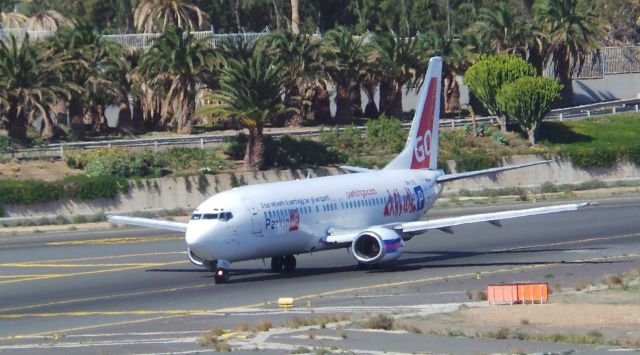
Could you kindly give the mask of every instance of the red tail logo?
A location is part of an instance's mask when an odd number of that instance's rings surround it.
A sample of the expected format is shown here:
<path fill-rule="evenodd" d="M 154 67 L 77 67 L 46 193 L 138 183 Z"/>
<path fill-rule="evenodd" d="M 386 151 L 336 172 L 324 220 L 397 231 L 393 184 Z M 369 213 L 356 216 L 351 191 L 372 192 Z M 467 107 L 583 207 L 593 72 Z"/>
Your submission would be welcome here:
<path fill-rule="evenodd" d="M 427 95 L 421 115 L 419 127 L 415 139 L 415 144 L 411 166 L 411 169 L 420 169 L 429 168 L 432 148 L 432 133 L 437 93 L 436 92 L 438 84 L 438 78 L 432 78 L 428 84 Z"/>

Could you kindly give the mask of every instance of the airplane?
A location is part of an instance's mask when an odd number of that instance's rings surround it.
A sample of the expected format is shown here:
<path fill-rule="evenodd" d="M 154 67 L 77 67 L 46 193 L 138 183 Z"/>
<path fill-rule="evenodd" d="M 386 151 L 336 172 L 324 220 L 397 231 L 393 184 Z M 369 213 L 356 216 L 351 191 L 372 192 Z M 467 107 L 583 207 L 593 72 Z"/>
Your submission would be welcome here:
<path fill-rule="evenodd" d="M 436 219 L 420 220 L 434 204 L 442 191 L 442 184 L 459 179 L 481 176 L 551 162 L 541 161 L 459 173 L 447 174 L 437 166 L 442 65 L 441 57 L 432 57 L 430 61 L 406 144 L 403 150 L 382 169 L 376 170 L 346 166 L 342 167 L 348 174 L 269 183 L 238 187 L 214 195 L 198 206 L 187 223 L 123 216 L 108 216 L 109 222 L 176 231 L 185 233 L 188 258 L 193 264 L 213 270 L 216 284 L 230 282 L 229 272 L 232 262 L 270 258 L 272 272 L 293 272 L 296 268 L 296 255 L 338 248 L 349 248 L 359 265 L 374 265 L 394 261 L 401 256 L 408 240 L 430 230 L 441 230 L 452 234 L 452 227 L 464 224 L 486 222 L 500 227 L 500 220 L 519 217 L 577 210 L 590 204 L 582 203 Z"/>

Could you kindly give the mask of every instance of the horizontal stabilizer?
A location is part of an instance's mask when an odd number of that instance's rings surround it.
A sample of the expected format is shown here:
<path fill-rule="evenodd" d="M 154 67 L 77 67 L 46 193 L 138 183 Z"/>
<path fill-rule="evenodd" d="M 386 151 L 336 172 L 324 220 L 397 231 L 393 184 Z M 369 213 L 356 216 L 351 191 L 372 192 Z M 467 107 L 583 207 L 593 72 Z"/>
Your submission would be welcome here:
<path fill-rule="evenodd" d="M 356 173 L 369 172 L 375 170 L 366 168 L 349 166 L 340 166 L 340 169 L 350 172 Z"/>
<path fill-rule="evenodd" d="M 129 225 L 173 231 L 180 232 L 186 232 L 187 227 L 187 223 L 170 221 L 158 220 L 144 218 L 124 216 L 115 216 L 111 215 L 107 216 L 107 220 L 112 223 Z"/>
<path fill-rule="evenodd" d="M 542 161 L 539 161 L 527 163 L 497 167 L 493 168 L 474 171 L 442 175 L 437 178 L 437 182 L 442 182 L 455 180 L 465 178 L 492 174 L 510 170 L 518 169 L 531 166 L 543 164 L 547 164 L 551 162 L 551 160 L 546 160 Z"/>

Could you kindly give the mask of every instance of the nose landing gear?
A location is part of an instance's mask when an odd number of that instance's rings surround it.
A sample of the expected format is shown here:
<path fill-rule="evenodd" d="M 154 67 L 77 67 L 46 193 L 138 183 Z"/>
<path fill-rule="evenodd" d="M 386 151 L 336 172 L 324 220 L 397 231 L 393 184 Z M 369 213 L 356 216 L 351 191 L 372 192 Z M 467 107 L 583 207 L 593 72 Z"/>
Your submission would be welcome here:
<path fill-rule="evenodd" d="M 216 268 L 214 270 L 214 279 L 216 284 L 228 283 L 230 280 L 229 270 L 230 268 L 230 262 L 229 262 L 225 260 L 217 260 L 216 264 Z"/>
<path fill-rule="evenodd" d="M 214 274 L 215 283 L 217 284 L 228 283 L 230 280 L 229 271 L 226 269 L 220 268 L 216 268 Z"/>
<path fill-rule="evenodd" d="M 271 260 L 271 271 L 278 273 L 289 273 L 295 271 L 297 263 L 294 255 L 288 255 L 283 257 L 273 257 Z"/>

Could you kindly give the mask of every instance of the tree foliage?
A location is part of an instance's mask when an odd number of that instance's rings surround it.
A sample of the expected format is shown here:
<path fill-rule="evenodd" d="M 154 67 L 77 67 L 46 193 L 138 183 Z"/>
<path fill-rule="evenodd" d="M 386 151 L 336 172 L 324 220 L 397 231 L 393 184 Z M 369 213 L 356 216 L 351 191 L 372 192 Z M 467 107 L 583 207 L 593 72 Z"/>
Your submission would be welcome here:
<path fill-rule="evenodd" d="M 561 85 L 551 78 L 526 76 L 518 79 L 511 83 L 505 84 L 500 90 L 496 98 L 497 104 L 501 111 L 507 114 L 507 116 L 519 124 L 522 129 L 527 132 L 529 140 L 532 145 L 536 145 L 536 140 L 541 122 L 551 109 L 553 104 L 560 98 Z"/>
<path fill-rule="evenodd" d="M 213 115 L 219 119 L 236 119 L 249 130 L 249 138 L 244 162 L 247 167 L 262 168 L 264 159 L 263 128 L 265 124 L 272 122 L 277 116 L 287 109 L 282 101 L 283 89 L 287 79 L 277 56 L 271 56 L 262 46 L 253 46 L 249 57 L 244 58 L 232 57 L 226 57 L 226 62 L 220 72 L 219 81 L 219 87 L 210 98 L 217 103 L 202 107 L 198 112 L 200 116 Z"/>
<path fill-rule="evenodd" d="M 487 57 L 483 58 L 470 67 L 466 72 L 464 76 L 464 81 L 471 91 L 483 104 L 490 113 L 494 115 L 503 116 L 504 112 L 500 108 L 496 100 L 497 95 L 503 86 L 525 76 L 532 76 L 536 74 L 535 68 L 519 57 L 512 55 L 501 54 L 496 56 Z M 506 129 L 506 118 L 502 117 L 500 121 L 501 128 Z"/>

